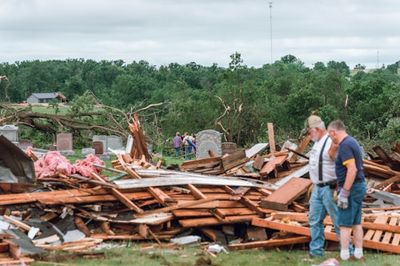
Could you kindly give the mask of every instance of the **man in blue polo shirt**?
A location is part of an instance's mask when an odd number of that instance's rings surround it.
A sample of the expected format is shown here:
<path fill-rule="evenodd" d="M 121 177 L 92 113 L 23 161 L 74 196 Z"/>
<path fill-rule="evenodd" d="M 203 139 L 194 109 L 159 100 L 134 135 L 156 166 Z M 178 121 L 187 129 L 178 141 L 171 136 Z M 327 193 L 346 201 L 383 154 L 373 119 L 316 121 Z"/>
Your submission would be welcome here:
<path fill-rule="evenodd" d="M 340 239 L 341 247 L 340 256 L 342 260 L 348 260 L 350 256 L 349 251 L 349 245 L 351 237 L 351 233 L 353 233 L 353 243 L 355 247 L 354 256 L 357 260 L 363 258 L 363 231 L 361 223 L 362 213 L 362 202 L 366 192 L 365 177 L 363 167 L 362 154 L 360 146 L 356 140 L 347 134 L 343 121 L 337 120 L 330 123 L 328 127 L 328 132 L 334 144 L 338 145 L 335 166 L 339 190 L 337 202 L 338 207 L 338 215 L 337 219 L 340 230 Z"/>

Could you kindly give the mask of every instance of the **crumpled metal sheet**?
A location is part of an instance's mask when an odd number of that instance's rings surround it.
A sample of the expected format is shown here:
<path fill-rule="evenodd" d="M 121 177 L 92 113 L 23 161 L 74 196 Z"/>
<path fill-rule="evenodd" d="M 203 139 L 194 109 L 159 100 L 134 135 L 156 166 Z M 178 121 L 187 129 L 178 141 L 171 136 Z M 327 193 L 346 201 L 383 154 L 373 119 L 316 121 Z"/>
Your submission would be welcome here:
<path fill-rule="evenodd" d="M 34 168 L 34 164 L 31 158 L 26 154 L 18 147 L 6 138 L 4 136 L 0 136 L 0 183 L 34 183 L 36 179 Z"/>

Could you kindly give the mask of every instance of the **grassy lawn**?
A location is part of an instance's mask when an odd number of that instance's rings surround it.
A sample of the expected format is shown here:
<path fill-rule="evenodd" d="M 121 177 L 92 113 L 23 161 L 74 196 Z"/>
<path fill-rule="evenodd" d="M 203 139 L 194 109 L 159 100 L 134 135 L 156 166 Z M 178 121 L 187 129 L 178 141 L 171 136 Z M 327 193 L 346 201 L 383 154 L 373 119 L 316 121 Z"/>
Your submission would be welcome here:
<path fill-rule="evenodd" d="M 163 159 L 165 160 L 165 164 L 166 166 L 175 165 L 180 165 L 183 161 L 184 163 L 184 159 L 181 157 L 177 158 L 174 156 L 164 156 Z"/>
<path fill-rule="evenodd" d="M 80 160 L 85 159 L 85 156 L 81 154 L 81 149 L 75 149 L 75 154 L 73 156 L 69 156 L 65 157 L 72 163 L 75 163 L 76 160 Z M 116 158 L 116 156 L 115 155 L 111 155 L 109 160 L 104 160 L 106 167 L 111 168 L 112 168 L 111 161 L 115 160 Z"/>
<path fill-rule="evenodd" d="M 116 248 L 105 250 L 105 259 L 79 259 L 58 261 L 65 265 L 91 265 L 95 266 L 104 265 L 135 265 L 152 266 L 161 265 L 165 266 L 204 265 L 224 265 L 228 266 L 243 265 L 267 265 L 288 266 L 317 265 L 328 258 L 334 257 L 338 257 L 338 252 L 328 252 L 324 258 L 316 259 L 310 259 L 305 251 L 256 250 L 237 251 L 226 254 L 219 254 L 215 257 L 205 254 L 200 247 L 190 247 L 179 250 L 165 249 L 155 249 L 144 251 L 140 251 L 140 246 L 134 246 L 125 248 Z M 365 262 L 355 261 L 343 262 L 339 265 L 345 266 L 360 265 L 374 265 L 392 266 L 399 265 L 399 256 L 380 253 L 367 253 Z M 43 265 L 49 265 L 49 262 L 38 262 L 32 264 L 36 266 Z"/>
<path fill-rule="evenodd" d="M 33 104 L 32 109 L 33 112 L 51 114 L 56 114 L 56 109 L 51 107 L 52 106 L 44 106 L 34 105 Z M 64 115 L 68 112 L 69 108 L 69 106 L 62 106 L 60 105 L 58 109 L 58 115 Z"/>

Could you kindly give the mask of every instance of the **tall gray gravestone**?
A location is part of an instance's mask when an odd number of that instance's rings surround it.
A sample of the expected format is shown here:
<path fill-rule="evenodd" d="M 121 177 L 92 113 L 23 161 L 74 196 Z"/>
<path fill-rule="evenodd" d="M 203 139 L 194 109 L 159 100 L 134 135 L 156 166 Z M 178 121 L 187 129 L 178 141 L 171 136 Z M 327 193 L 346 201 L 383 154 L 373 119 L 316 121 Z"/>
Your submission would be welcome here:
<path fill-rule="evenodd" d="M 196 153 L 196 158 L 198 159 L 205 158 L 209 157 L 209 151 L 213 152 L 216 156 L 221 156 L 222 154 L 222 133 L 219 132 L 214 130 L 205 130 L 198 132 L 196 135 L 196 144 L 197 148 Z"/>
<path fill-rule="evenodd" d="M 109 148 L 115 150 L 124 150 L 125 148 L 123 144 L 123 141 L 121 137 L 119 136 L 113 135 L 109 135 L 111 136 L 107 136 L 107 151 L 108 149 Z"/>

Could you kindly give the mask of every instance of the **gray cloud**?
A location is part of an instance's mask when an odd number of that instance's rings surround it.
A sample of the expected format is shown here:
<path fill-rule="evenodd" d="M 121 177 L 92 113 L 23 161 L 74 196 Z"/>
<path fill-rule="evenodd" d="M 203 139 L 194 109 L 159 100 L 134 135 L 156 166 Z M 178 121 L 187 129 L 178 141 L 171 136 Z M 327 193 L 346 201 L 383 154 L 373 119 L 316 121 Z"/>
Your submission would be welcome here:
<path fill-rule="evenodd" d="M 229 61 L 229 55 L 236 51 L 242 53 L 245 63 L 252 66 L 259 66 L 269 61 L 269 18 L 268 1 L 222 0 L 154 0 L 150 1 L 140 0 L 1 0 L 0 5 L 0 61 L 10 62 L 31 59 L 61 59 L 65 58 L 110 59 L 122 59 L 128 62 L 135 60 L 146 60 L 153 64 L 167 64 L 171 62 L 186 63 L 193 61 L 207 66 L 214 62 L 225 67 Z M 399 60 L 400 32 L 398 28 L 400 20 L 400 7 L 397 0 L 374 1 L 370 0 L 339 0 L 335 1 L 319 0 L 276 0 L 273 4 L 273 58 L 277 59 L 289 53 L 295 55 L 309 65 L 318 61 L 343 60 L 352 65 L 359 63 L 372 67 L 376 65 L 378 49 L 381 62 L 387 64 Z"/>

